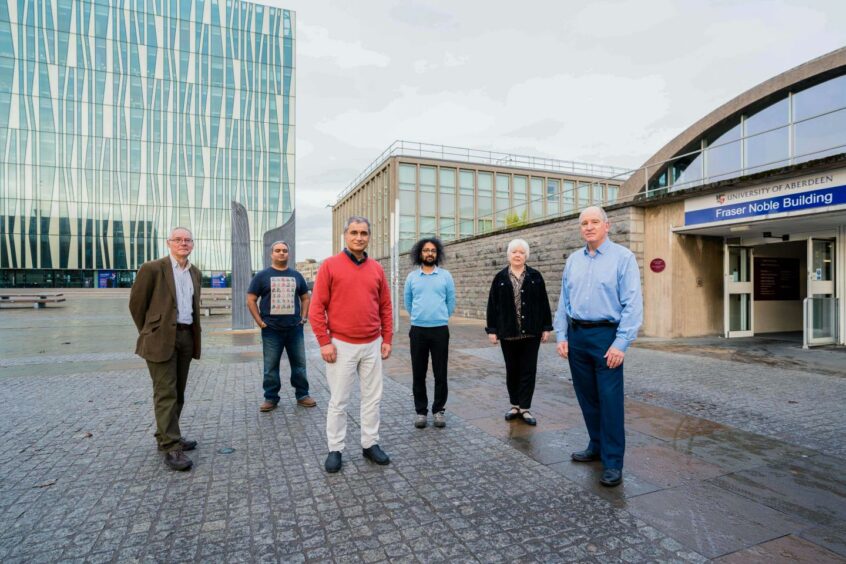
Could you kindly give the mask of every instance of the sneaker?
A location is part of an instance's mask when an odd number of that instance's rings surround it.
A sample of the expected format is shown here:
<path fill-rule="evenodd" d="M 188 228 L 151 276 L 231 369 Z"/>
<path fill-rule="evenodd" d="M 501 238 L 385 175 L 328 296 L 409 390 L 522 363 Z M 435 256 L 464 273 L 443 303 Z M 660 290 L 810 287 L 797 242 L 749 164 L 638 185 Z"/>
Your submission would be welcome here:
<path fill-rule="evenodd" d="M 415 427 L 421 429 L 427 427 L 427 414 L 418 414 L 415 416 L 414 425 Z"/>
<path fill-rule="evenodd" d="M 446 419 L 444 410 L 439 412 L 435 413 L 433 417 L 434 421 L 434 426 L 437 427 L 442 428 L 446 426 Z"/>

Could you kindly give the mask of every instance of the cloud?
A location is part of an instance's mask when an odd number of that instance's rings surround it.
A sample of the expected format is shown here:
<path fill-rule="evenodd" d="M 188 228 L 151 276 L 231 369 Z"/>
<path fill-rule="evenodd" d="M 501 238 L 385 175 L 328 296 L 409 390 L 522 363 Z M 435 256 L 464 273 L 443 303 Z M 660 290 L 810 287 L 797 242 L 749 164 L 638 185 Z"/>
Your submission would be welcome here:
<path fill-rule="evenodd" d="M 625 166 L 637 165 L 645 158 L 642 131 L 655 129 L 651 125 L 664 116 L 669 103 L 664 79 L 655 75 L 631 78 L 598 74 L 579 76 L 561 74 L 547 77 L 536 77 L 513 86 L 503 96 L 495 97 L 480 89 L 426 93 L 417 88 L 403 87 L 385 107 L 373 111 L 349 110 L 321 121 L 315 126 L 318 130 L 348 145 L 382 150 L 395 138 L 512 152 L 515 146 L 536 147 L 532 153 L 567 160 L 598 159 L 598 163 Z M 608 155 L 627 156 L 620 162 L 609 162 Z"/>
<path fill-rule="evenodd" d="M 330 36 L 329 32 L 325 27 L 308 25 L 300 19 L 297 24 L 298 30 L 297 50 L 299 56 L 331 59 L 339 66 L 345 69 L 363 67 L 386 67 L 390 62 L 390 57 L 382 53 L 366 49 L 359 41 L 346 41 Z"/>

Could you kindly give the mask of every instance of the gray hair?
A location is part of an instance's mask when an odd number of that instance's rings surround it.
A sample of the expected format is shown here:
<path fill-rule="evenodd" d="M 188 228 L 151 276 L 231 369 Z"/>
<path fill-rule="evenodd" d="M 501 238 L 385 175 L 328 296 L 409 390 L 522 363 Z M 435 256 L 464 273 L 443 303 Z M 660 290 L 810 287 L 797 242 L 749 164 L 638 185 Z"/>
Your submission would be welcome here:
<path fill-rule="evenodd" d="M 193 238 L 193 234 L 190 229 L 184 227 L 178 226 L 172 228 L 167 238 L 167 240 L 171 240 L 173 236 L 174 233 L 179 230 L 183 230 L 188 232 L 191 236 L 192 240 Z"/>
<path fill-rule="evenodd" d="M 344 227 L 344 232 L 346 232 L 352 223 L 363 223 L 367 225 L 368 231 L 371 231 L 371 227 L 370 222 L 366 217 L 360 216 L 350 216 L 346 221 Z"/>
<path fill-rule="evenodd" d="M 530 255 L 530 249 L 528 244 L 525 240 L 517 238 L 513 240 L 508 244 L 507 249 L 507 254 L 506 259 L 508 259 L 514 249 L 518 247 L 522 247 L 525 251 L 526 259 L 528 259 Z"/>
<path fill-rule="evenodd" d="M 270 247 L 271 252 L 272 252 L 276 245 L 282 244 L 286 246 L 286 250 L 287 248 L 290 252 L 290 248 L 287 242 L 283 240 L 277 240 L 272 243 Z"/>
<path fill-rule="evenodd" d="M 347 231 L 353 223 L 367 223 L 367 230 L 370 231 L 370 220 L 363 216 L 359 215 L 352 215 L 347 218 L 347 220 L 344 224 L 344 233 L 348 232 Z"/>
<path fill-rule="evenodd" d="M 597 211 L 599 214 L 602 221 L 606 223 L 608 222 L 608 218 L 607 214 L 603 208 L 599 206 L 591 206 L 582 210 L 579 216 L 579 220 L 581 223 L 582 218 L 587 212 L 592 211 Z"/>

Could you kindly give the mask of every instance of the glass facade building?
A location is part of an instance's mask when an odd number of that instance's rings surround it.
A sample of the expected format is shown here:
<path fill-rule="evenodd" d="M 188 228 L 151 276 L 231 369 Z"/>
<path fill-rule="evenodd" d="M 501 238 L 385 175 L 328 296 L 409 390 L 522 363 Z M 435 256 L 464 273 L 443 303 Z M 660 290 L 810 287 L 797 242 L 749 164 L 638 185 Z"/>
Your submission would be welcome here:
<path fill-rule="evenodd" d="M 196 242 L 191 260 L 206 273 L 230 271 L 230 201 L 243 203 L 249 214 L 254 269 L 262 265 L 262 233 L 286 223 L 294 212 L 294 78 L 295 14 L 276 5 L 236 0 L 12 0 L 0 2 L 0 286 L 95 286 L 100 272 L 114 273 L 113 284 L 128 285 L 142 262 L 166 255 L 165 239 L 171 226 L 185 226 L 193 231 Z"/>
<path fill-rule="evenodd" d="M 646 176 L 651 178 L 648 189 L 650 195 L 669 190 L 679 190 L 815 160 L 846 151 L 846 75 L 841 75 L 810 86 L 795 88 L 763 105 L 752 106 L 739 115 L 712 128 L 668 162 L 648 167 Z"/>

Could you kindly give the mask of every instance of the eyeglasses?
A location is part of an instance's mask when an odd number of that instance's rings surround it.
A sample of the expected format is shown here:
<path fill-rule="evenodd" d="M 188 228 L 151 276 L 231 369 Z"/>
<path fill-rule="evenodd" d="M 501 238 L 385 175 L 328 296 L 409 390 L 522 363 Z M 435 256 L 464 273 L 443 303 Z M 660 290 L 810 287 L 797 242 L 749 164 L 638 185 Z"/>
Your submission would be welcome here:
<path fill-rule="evenodd" d="M 168 241 L 170 241 L 177 244 L 183 244 L 181 243 L 189 244 L 193 244 L 194 240 L 190 238 L 173 238 Z"/>
<path fill-rule="evenodd" d="M 424 254 L 437 254 L 437 250 L 435 249 L 423 249 L 421 252 Z"/>

